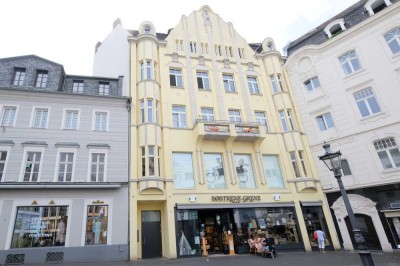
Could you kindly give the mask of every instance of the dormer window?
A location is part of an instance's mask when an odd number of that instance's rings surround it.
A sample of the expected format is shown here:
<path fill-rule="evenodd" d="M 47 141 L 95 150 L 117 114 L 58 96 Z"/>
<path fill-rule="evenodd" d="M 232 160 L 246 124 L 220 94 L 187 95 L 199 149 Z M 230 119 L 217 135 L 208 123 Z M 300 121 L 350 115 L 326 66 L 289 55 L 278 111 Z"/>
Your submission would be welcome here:
<path fill-rule="evenodd" d="M 326 34 L 327 34 L 329 38 L 331 38 L 336 35 L 340 33 L 341 32 L 346 30 L 346 28 L 344 24 L 344 18 L 333 21 L 326 26 L 324 30 Z"/>
<path fill-rule="evenodd" d="M 150 35 L 151 33 L 151 27 L 148 25 L 147 24 L 144 28 L 144 34 Z"/>
<path fill-rule="evenodd" d="M 364 7 L 368 12 L 370 16 L 371 16 L 379 12 L 388 6 L 392 5 L 391 1 L 389 0 L 369 0 L 365 5 Z"/>

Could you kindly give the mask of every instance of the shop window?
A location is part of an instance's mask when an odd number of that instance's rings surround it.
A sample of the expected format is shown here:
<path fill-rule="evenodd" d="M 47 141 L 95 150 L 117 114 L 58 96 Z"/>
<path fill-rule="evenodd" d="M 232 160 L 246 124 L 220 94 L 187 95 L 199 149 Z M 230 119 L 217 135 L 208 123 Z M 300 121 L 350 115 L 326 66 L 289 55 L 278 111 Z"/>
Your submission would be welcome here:
<path fill-rule="evenodd" d="M 214 189 L 215 188 L 225 188 L 226 186 L 226 182 L 224 172 L 224 168 L 223 163 L 222 154 L 204 154 L 204 160 L 205 164 L 206 176 L 208 188 Z"/>
<path fill-rule="evenodd" d="M 324 214 L 321 206 L 302 206 L 302 210 L 305 223 L 307 231 L 307 233 L 311 246 L 317 248 L 318 244 L 317 240 L 315 240 L 313 236 L 315 231 L 318 230 L 322 230 L 325 234 L 325 245 L 327 246 L 331 246 L 332 242 L 331 244 L 330 234 L 326 223 Z"/>
<path fill-rule="evenodd" d="M 235 164 L 239 187 L 244 189 L 255 188 L 256 188 L 255 178 L 252 165 L 251 156 L 249 155 L 236 155 L 234 156 L 235 160 Z"/>
<path fill-rule="evenodd" d="M 175 190 L 176 189 L 193 189 L 194 187 L 194 176 L 193 167 L 192 154 L 190 153 L 174 153 L 172 154 L 173 160 L 174 183 Z"/>
<path fill-rule="evenodd" d="M 178 235 L 176 239 L 178 248 L 178 256 L 197 256 L 201 255 L 200 241 L 200 236 L 198 212 L 197 210 L 177 210 L 176 215 L 176 219 L 177 223 L 176 223 Z"/>
<path fill-rule="evenodd" d="M 282 175 L 279 163 L 278 156 L 274 155 L 264 155 L 263 158 L 263 162 L 264 166 L 265 174 L 267 178 L 267 181 L 269 188 L 284 188 L 284 184 Z"/>
<path fill-rule="evenodd" d="M 108 205 L 88 205 L 87 210 L 87 219 L 86 226 L 85 245 L 94 245 L 107 244 L 108 230 Z"/>
<path fill-rule="evenodd" d="M 12 238 L 11 248 L 33 248 L 38 247 L 61 246 L 65 246 L 65 242 L 68 229 L 67 227 L 68 221 L 68 206 L 24 206 L 20 207 L 17 207 L 17 211 Z"/>

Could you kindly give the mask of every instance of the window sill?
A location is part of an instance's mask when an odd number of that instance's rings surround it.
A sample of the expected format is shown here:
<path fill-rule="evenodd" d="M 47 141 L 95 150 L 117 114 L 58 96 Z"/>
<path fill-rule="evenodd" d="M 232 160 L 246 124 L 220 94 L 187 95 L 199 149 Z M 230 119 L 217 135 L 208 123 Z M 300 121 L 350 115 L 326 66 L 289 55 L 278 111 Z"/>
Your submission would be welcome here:
<path fill-rule="evenodd" d="M 250 95 L 258 96 L 262 96 L 262 94 L 260 93 L 251 93 L 250 91 Z"/>
<path fill-rule="evenodd" d="M 63 130 L 70 131 L 78 131 L 78 129 L 75 129 L 63 128 Z"/>
<path fill-rule="evenodd" d="M 360 118 L 360 121 L 363 122 L 367 121 L 371 119 L 371 120 L 378 117 L 382 116 L 386 114 L 385 112 L 378 112 L 380 113 L 376 113 L 365 117 Z"/>
<path fill-rule="evenodd" d="M 225 93 L 234 94 L 238 94 L 238 92 L 236 91 L 225 91 Z"/>
<path fill-rule="evenodd" d="M 184 89 L 184 87 L 176 86 L 170 86 L 171 89 Z"/>
<path fill-rule="evenodd" d="M 383 174 L 388 174 L 398 172 L 400 172 L 400 168 L 398 167 L 394 167 L 396 168 L 384 169 L 380 172 Z"/>
<path fill-rule="evenodd" d="M 198 88 L 199 91 L 211 92 L 211 89 L 208 89 Z"/>

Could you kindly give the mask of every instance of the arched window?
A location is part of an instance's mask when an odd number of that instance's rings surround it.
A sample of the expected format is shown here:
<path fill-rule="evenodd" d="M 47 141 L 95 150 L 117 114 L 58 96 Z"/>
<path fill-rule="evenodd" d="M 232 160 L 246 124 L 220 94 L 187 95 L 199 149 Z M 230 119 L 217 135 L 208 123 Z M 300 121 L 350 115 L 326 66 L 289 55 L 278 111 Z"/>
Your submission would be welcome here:
<path fill-rule="evenodd" d="M 333 21 L 326 26 L 324 30 L 325 32 L 328 36 L 330 38 L 340 33 L 341 32 L 346 30 L 346 28 L 344 24 L 344 19 L 342 18 L 343 19 L 338 19 L 334 21 Z"/>
<path fill-rule="evenodd" d="M 368 12 L 370 16 L 371 16 L 379 12 L 388 6 L 389 6 L 392 4 L 390 0 L 369 0 L 365 5 L 364 7 Z"/>
<path fill-rule="evenodd" d="M 144 34 L 146 34 L 150 35 L 151 33 L 151 27 L 149 25 L 145 25 L 144 28 Z"/>
<path fill-rule="evenodd" d="M 381 139 L 374 142 L 374 146 L 377 152 L 379 158 L 381 162 L 384 169 L 399 168 L 400 166 L 400 154 L 397 143 L 393 137 L 388 137 L 390 138 Z"/>

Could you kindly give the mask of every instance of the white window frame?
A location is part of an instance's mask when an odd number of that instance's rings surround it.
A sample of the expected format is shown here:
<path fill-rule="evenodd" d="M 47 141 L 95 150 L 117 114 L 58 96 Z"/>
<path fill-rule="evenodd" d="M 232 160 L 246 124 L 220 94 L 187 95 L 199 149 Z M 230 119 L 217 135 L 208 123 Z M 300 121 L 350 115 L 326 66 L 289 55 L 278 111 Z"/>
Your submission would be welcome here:
<path fill-rule="evenodd" d="M 293 172 L 295 173 L 295 177 L 297 178 L 301 177 L 301 172 L 297 158 L 297 156 L 296 151 L 292 151 L 288 153 L 291 161 L 292 167 Z"/>
<path fill-rule="evenodd" d="M 378 139 L 373 142 L 374 147 L 375 151 L 383 169 L 383 170 L 398 169 L 400 168 L 400 165 L 396 167 L 396 164 L 390 151 L 393 150 L 397 149 L 398 153 L 399 151 L 399 146 L 396 141 L 395 137 L 385 137 L 387 138 Z M 391 165 L 391 167 L 387 168 L 385 168 L 381 159 L 379 156 L 380 151 L 386 153 L 388 159 Z M 376 147 L 379 146 L 375 143 L 380 142 L 381 144 L 380 146 L 384 145 L 387 147 Z"/>
<path fill-rule="evenodd" d="M 3 174 L 4 175 L 0 176 L 0 182 L 4 182 L 6 180 L 4 180 L 6 175 L 7 167 L 9 161 L 11 149 L 11 146 L 0 146 L 0 151 L 5 152 L 3 151 L 7 152 L 6 160 L 4 162 Z M 0 210 L 1 212 L 1 207 Z"/>
<path fill-rule="evenodd" d="M 173 128 L 186 128 L 187 126 L 187 119 L 186 110 L 186 106 L 182 105 L 173 105 L 172 108 L 172 124 Z M 174 107 L 183 107 L 184 109 L 184 111 L 174 111 Z M 174 121 L 174 115 L 178 115 L 177 126 L 175 126 Z M 183 117 L 184 117 L 184 119 L 180 119 Z"/>
<path fill-rule="evenodd" d="M 215 119 L 214 113 L 214 109 L 211 107 L 201 107 L 201 119 L 204 121 L 214 121 Z M 202 112 L 204 111 L 211 111 L 210 113 Z"/>
<path fill-rule="evenodd" d="M 386 32 L 383 37 L 389 50 L 393 56 L 398 55 L 400 54 L 400 26 L 397 27 L 392 29 Z M 397 44 L 398 49 L 399 50 L 395 53 L 389 43 L 393 43 L 393 42 Z M 388 35 L 392 35 L 392 37 L 391 37 Z M 390 39 L 388 38 L 390 37 Z"/>
<path fill-rule="evenodd" d="M 372 87 L 367 87 L 360 90 L 356 91 L 352 94 L 352 97 L 357 107 L 357 109 L 359 112 L 361 118 L 363 119 L 377 115 L 383 112 L 381 107 Z M 372 110 L 369 102 L 368 99 L 371 99 L 374 98 L 378 107 L 380 110 L 374 113 Z M 363 116 L 359 106 L 358 105 L 359 102 L 364 102 L 365 105 L 369 114 L 365 116 Z M 360 93 L 364 91 L 369 91 L 367 92 L 371 94 L 369 95 L 368 95 L 359 99 L 355 99 L 355 95 Z"/>
<path fill-rule="evenodd" d="M 61 129 L 70 130 L 79 130 L 80 124 L 80 119 L 81 109 L 73 108 L 63 108 L 62 126 Z M 69 112 L 70 111 L 74 111 L 78 112 L 77 120 L 77 124 L 76 128 L 66 128 L 66 124 L 67 112 Z"/>
<path fill-rule="evenodd" d="M 89 154 L 88 159 L 89 157 L 88 166 L 88 170 L 87 181 L 90 182 L 96 183 L 99 182 L 107 182 L 107 177 L 108 159 L 108 149 L 104 149 L 90 148 L 89 150 Z M 104 180 L 102 181 L 91 181 L 91 174 L 92 156 L 93 154 L 97 154 L 98 153 L 103 153 L 105 154 L 104 161 Z"/>
<path fill-rule="evenodd" d="M 332 115 L 330 112 L 326 112 L 326 113 L 321 114 L 315 117 L 315 118 L 319 131 L 326 131 L 330 129 L 335 127 L 335 123 L 334 123 Z M 332 125 L 329 125 L 327 117 L 328 117 L 329 115 L 332 123 Z M 323 126 L 323 128 L 321 128 L 321 124 L 318 122 L 321 121 Z"/>
<path fill-rule="evenodd" d="M 254 111 L 255 119 L 256 117 L 256 122 L 263 126 L 265 126 L 266 130 L 266 132 L 270 132 L 269 125 L 267 118 L 266 113 L 265 111 Z M 261 115 L 258 115 L 259 114 Z"/>
<path fill-rule="evenodd" d="M 26 75 L 26 68 L 21 68 L 18 67 L 14 68 L 14 71 L 12 85 L 15 86 L 23 86 L 25 81 Z"/>
<path fill-rule="evenodd" d="M 272 90 L 273 94 L 275 94 L 279 92 L 279 90 L 277 82 L 277 77 L 276 79 L 275 75 L 271 75 L 269 76 Z"/>
<path fill-rule="evenodd" d="M 369 0 L 364 6 L 364 7 L 368 12 L 370 16 L 373 16 L 375 13 L 372 7 L 376 2 L 381 2 L 382 0 Z M 389 6 L 392 5 L 391 1 L 389 0 L 384 0 L 383 1 L 385 4 L 387 8 Z"/>
<path fill-rule="evenodd" d="M 31 128 L 38 129 L 47 129 L 48 127 L 49 122 L 50 118 L 51 111 L 51 107 L 45 106 L 33 106 L 32 109 L 31 117 L 30 122 Z M 43 127 L 34 127 L 36 112 L 38 110 L 47 110 L 47 116 L 46 125 Z"/>
<path fill-rule="evenodd" d="M 139 119 L 140 123 L 144 124 L 146 120 L 145 117 L 145 100 L 143 99 L 142 98 L 139 102 L 139 111 L 140 109 L 139 115 Z"/>
<path fill-rule="evenodd" d="M 183 78 L 182 69 L 178 68 L 172 68 L 174 67 L 170 68 L 169 69 L 169 79 L 171 79 L 171 76 L 174 76 L 175 81 L 175 85 L 170 84 L 171 87 L 176 88 L 183 88 Z"/>
<path fill-rule="evenodd" d="M 150 123 L 154 123 L 154 107 L 155 99 L 151 98 L 147 98 L 146 100 L 147 114 L 147 122 Z M 151 114 L 151 118 L 150 120 L 150 116 Z M 151 101 L 151 106 L 150 104 Z"/>
<path fill-rule="evenodd" d="M 104 96 L 109 96 L 110 90 L 110 83 L 108 82 L 99 82 L 99 95 Z"/>
<path fill-rule="evenodd" d="M 347 76 L 352 75 L 350 74 L 356 73 L 362 70 L 363 69 L 360 58 L 359 57 L 355 49 L 348 51 L 337 58 L 342 69 L 344 75 Z M 355 64 L 353 64 L 353 61 L 358 63 L 359 67 L 358 69 L 355 68 Z M 348 73 L 346 73 L 348 69 L 345 67 L 348 66 L 350 72 Z M 354 56 L 351 57 L 351 54 L 354 53 Z"/>
<path fill-rule="evenodd" d="M 40 182 L 41 180 L 41 176 L 43 164 L 45 153 L 45 147 L 39 147 L 28 146 L 24 147 L 22 162 L 20 170 L 19 181 L 20 182 L 33 182 L 31 181 L 24 181 L 25 168 L 26 164 L 27 156 L 28 152 L 40 152 L 41 154 L 41 158 L 39 164 L 38 178 L 36 182 Z"/>
<path fill-rule="evenodd" d="M 247 80 L 249 88 L 250 95 L 251 94 L 260 94 L 260 89 L 258 85 L 257 77 L 251 76 L 247 76 Z"/>
<path fill-rule="evenodd" d="M 309 79 L 304 82 L 303 83 L 305 87 L 307 92 L 312 92 L 321 88 L 321 84 L 318 76 L 315 76 Z M 310 84 L 310 88 L 309 90 L 308 84 Z M 315 81 L 318 81 L 318 83 L 317 85 Z"/>
<path fill-rule="evenodd" d="M 92 131 L 103 132 L 108 132 L 109 130 L 110 111 L 106 110 L 93 110 L 92 117 Z M 104 130 L 96 130 L 96 113 L 105 113 L 107 114 L 106 129 Z"/>
<path fill-rule="evenodd" d="M 242 122 L 241 111 L 242 110 L 236 109 L 230 109 L 228 110 L 230 122 L 237 123 L 238 123 Z"/>
<path fill-rule="evenodd" d="M 196 75 L 197 85 L 199 90 L 210 90 L 210 83 L 207 71 L 203 71 L 199 70 L 197 72 L 196 70 Z M 201 79 L 201 86 L 203 87 L 200 87 L 199 83 L 199 79 Z"/>
<path fill-rule="evenodd" d="M 284 133 L 285 132 L 294 131 L 296 127 L 293 119 L 291 109 L 283 109 L 278 111 L 281 122 L 282 128 Z"/>
<path fill-rule="evenodd" d="M 305 157 L 305 152 L 302 150 L 298 150 L 298 156 L 300 163 L 300 164 L 302 167 L 302 171 L 305 177 L 306 175 L 307 177 L 307 169 Z"/>
<path fill-rule="evenodd" d="M 283 83 L 283 78 L 282 74 L 278 74 L 276 75 L 279 86 L 281 92 L 284 92 L 285 90 L 284 81 Z"/>
<path fill-rule="evenodd" d="M 35 85 L 36 88 L 46 88 L 48 79 L 48 71 L 46 70 L 40 70 L 38 69 L 36 74 Z"/>
<path fill-rule="evenodd" d="M 234 76 L 235 75 L 231 74 L 225 73 L 227 74 L 222 74 L 223 79 L 223 83 L 224 89 L 226 93 L 232 93 L 236 92 Z"/>
<path fill-rule="evenodd" d="M 19 105 L 13 105 L 3 104 L 5 105 L 0 105 L 1 115 L 0 126 L 7 127 L 15 127 L 16 122 L 18 114 L 19 109 Z M 5 112 L 5 110 L 8 108 L 12 109 L 15 108 L 15 113 L 11 125 L 8 117 L 8 122 L 5 126 L 3 123 Z"/>
<path fill-rule="evenodd" d="M 77 152 L 77 148 L 58 148 L 57 150 L 57 154 L 55 170 L 54 175 L 54 182 L 60 182 L 64 183 L 73 182 L 75 181 L 75 172 Z M 74 155 L 73 154 L 72 170 L 71 181 L 58 181 L 58 177 L 60 161 L 61 153 L 73 153 Z"/>
<path fill-rule="evenodd" d="M 84 80 L 73 80 L 72 85 L 72 93 L 81 94 L 84 92 Z M 75 84 L 82 84 L 82 86 L 78 85 L 77 88 L 79 90 L 75 91 L 74 90 Z"/>

